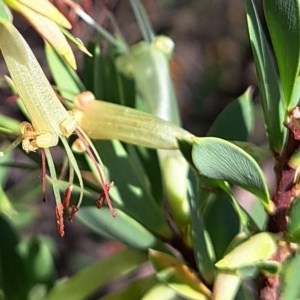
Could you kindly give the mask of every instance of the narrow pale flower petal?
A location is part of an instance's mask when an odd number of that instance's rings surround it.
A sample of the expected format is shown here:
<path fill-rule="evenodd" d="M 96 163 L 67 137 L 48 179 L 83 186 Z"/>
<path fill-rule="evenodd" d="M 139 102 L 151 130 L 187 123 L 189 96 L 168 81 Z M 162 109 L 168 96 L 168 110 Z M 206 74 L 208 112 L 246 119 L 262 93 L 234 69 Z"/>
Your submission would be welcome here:
<path fill-rule="evenodd" d="M 0 24 L 0 48 L 9 71 L 21 99 L 22 99 L 33 125 L 36 131 L 41 132 L 49 132 L 49 128 L 58 135 L 63 134 L 59 124 L 70 117 L 70 116 L 57 97 L 54 91 L 37 61 L 29 46 L 17 30 L 12 24 Z M 56 145 L 58 138 L 55 143 L 53 140 L 53 145 L 48 145 L 48 147 Z"/>
<path fill-rule="evenodd" d="M 14 8 L 30 23 L 43 39 L 47 41 L 56 51 L 73 69 L 76 69 L 76 62 L 75 57 L 71 48 L 67 41 L 67 40 L 63 33 L 59 27 L 56 22 L 50 19 L 30 8 L 21 4 L 20 4 Z"/>
<path fill-rule="evenodd" d="M 42 15 L 43 15 L 47 18 L 52 20 L 58 24 L 59 25 L 68 29 L 71 29 L 72 27 L 71 23 L 67 20 L 65 16 L 53 5 L 47 0 L 33 0 L 35 1 L 29 0 L 5 0 L 3 1 L 13 9 L 21 13 L 25 6 L 26 7 Z"/>
<path fill-rule="evenodd" d="M 59 139 L 61 140 L 67 154 L 70 165 L 70 185 L 64 198 L 65 206 L 67 206 L 71 196 L 71 188 L 73 181 L 73 173 L 75 172 L 79 181 L 80 191 L 80 195 L 77 205 L 73 205 L 68 219 L 71 221 L 74 215 L 78 210 L 83 198 L 83 181 L 79 167 L 70 147 L 68 143 L 67 138 L 75 131 L 81 140 L 92 147 L 91 143 L 83 131 L 78 127 L 78 123 L 75 117 L 65 109 L 52 88 L 30 48 L 26 42 L 14 26 L 10 23 L 0 24 L 0 48 L 7 66 L 16 88 L 18 94 L 23 102 L 32 123 L 26 122 L 21 123 L 21 130 L 22 136 L 13 143 L 13 147 L 22 142 L 23 149 L 27 152 L 43 148 L 50 173 L 54 195 L 56 202 L 56 212 L 57 228 L 60 235 L 64 236 L 63 205 L 61 202 L 61 197 L 54 163 L 49 148 L 57 145 Z M 98 171 L 104 193 L 104 197 L 110 208 L 113 217 L 116 216 L 111 204 L 108 193 L 107 183 L 105 182 L 98 164 L 100 160 L 96 152 L 94 156 L 88 145 L 85 149 L 92 159 Z M 45 192 L 45 159 L 42 155 L 43 175 L 43 195 Z M 4 150 L 0 155 L 4 155 Z"/>

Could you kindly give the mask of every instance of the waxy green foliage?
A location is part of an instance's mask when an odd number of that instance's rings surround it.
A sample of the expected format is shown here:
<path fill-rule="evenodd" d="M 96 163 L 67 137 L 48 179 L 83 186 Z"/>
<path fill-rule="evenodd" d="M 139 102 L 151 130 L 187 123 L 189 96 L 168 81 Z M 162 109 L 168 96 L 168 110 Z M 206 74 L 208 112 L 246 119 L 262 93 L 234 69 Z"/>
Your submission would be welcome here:
<path fill-rule="evenodd" d="M 249 141 L 258 119 L 257 101 L 253 101 L 254 89 L 250 87 L 226 107 L 215 120 L 204 137 L 197 137 L 182 128 L 175 92 L 169 66 L 176 43 L 166 36 L 155 36 L 148 17 L 139 0 L 130 1 L 144 40 L 129 46 L 119 33 L 109 32 L 88 15 L 77 3 L 72 10 L 100 35 L 86 48 L 68 32 L 69 22 L 47 0 L 38 0 L 34 6 L 30 0 L 0 0 L 0 46 L 13 81 L 6 79 L 12 89 L 27 106 L 22 121 L 0 114 L 0 131 L 6 139 L 0 158 L 0 292 L 6 299 L 83 299 L 92 297 L 95 292 L 104 291 L 111 282 L 138 271 L 141 265 L 151 265 L 151 273 L 105 295 L 100 299 L 109 300 L 128 299 L 135 300 L 178 299 L 255 300 L 260 292 L 257 283 L 262 278 L 281 283 L 276 291 L 278 298 L 293 300 L 299 298 L 299 281 L 297 275 L 299 267 L 298 243 L 300 242 L 299 198 L 293 199 L 284 219 L 288 221 L 284 232 L 272 233 L 271 223 L 276 221 L 277 208 L 260 164 L 266 158 L 274 156 L 276 163 L 275 169 L 279 175 L 288 130 L 285 126 L 289 109 L 297 104 L 300 92 L 299 76 L 300 42 L 300 6 L 298 0 L 263 1 L 268 33 L 264 31 L 253 0 L 245 0 L 247 24 L 257 77 L 267 142 L 264 148 Z M 16 164 L 9 151 L 22 141 L 26 151 L 44 148 L 49 168 L 49 181 L 53 185 L 56 200 L 67 199 L 66 193 L 71 191 L 69 200 L 73 203 L 75 198 L 83 199 L 82 206 L 74 220 L 89 231 L 94 245 L 101 239 L 119 241 L 115 253 L 101 260 L 87 263 L 77 255 L 80 267 L 67 279 L 58 278 L 53 261 L 56 242 L 52 237 L 47 238 L 25 236 L 24 226 L 31 225 L 42 212 L 33 202 L 46 188 L 45 158 L 42 163 L 43 173 L 42 187 L 30 188 L 40 175 L 40 159 L 36 153 L 25 154 L 30 162 Z M 13 18 L 7 5 L 29 19 L 44 38 L 50 42 L 44 49 L 56 87 L 54 92 L 44 75 L 29 47 L 12 24 Z M 93 56 L 84 56 L 82 77 L 77 75 L 64 42 L 60 37 L 64 34 L 80 49 Z M 6 185 L 10 165 L 28 172 L 18 184 L 7 190 Z M 62 166 L 51 158 L 50 148 L 56 146 L 66 149 Z M 105 192 L 111 186 L 110 195 L 117 213 L 117 219 L 112 219 L 109 208 L 103 206 Z M 99 182 L 99 167 L 114 186 L 102 183 L 103 193 Z M 64 220 L 62 213 L 56 212 L 56 224 L 61 234 Z M 245 193 L 250 192 L 252 199 L 243 203 L 237 187 Z M 94 140 L 82 146 L 75 138 L 74 131 L 85 140 Z M 298 158 L 294 154 L 288 167 L 298 169 Z M 296 175 L 291 182 L 296 197 L 299 183 Z M 31 122 L 25 129 L 19 125 L 27 116 Z M 106 53 L 102 52 L 103 38 L 109 42 Z M 286 261 L 277 261 L 283 248 Z M 266 38 L 270 34 L 275 57 Z M 20 136 L 10 145 L 12 135 Z M 52 24 L 49 31 L 45 29 L 45 24 Z M 69 250 L 72 262 L 77 261 Z M 97 95 L 90 100 L 87 95 Z"/>

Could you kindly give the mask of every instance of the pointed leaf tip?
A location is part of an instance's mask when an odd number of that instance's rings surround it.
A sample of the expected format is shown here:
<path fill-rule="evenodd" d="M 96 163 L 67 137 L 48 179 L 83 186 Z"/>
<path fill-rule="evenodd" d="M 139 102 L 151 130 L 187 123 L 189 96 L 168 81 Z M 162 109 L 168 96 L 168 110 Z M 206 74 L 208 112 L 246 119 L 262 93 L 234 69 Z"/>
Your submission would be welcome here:
<path fill-rule="evenodd" d="M 286 103 L 286 108 L 289 107 L 294 92 L 296 80 L 299 73 L 300 51 L 300 15 L 299 0 L 272 0 L 274 1 L 265 0 L 263 1 L 265 17 L 275 53 L 281 80 Z"/>
<path fill-rule="evenodd" d="M 71 30 L 72 26 L 71 24 L 68 20 L 52 3 L 47 0 L 34 0 L 36 1 L 28 0 L 5 0 L 6 4 L 10 6 L 13 9 L 17 11 L 21 14 L 23 14 L 24 10 L 29 11 L 29 10 L 45 17 L 53 21 L 58 25 Z"/>
<path fill-rule="evenodd" d="M 269 259 L 273 255 L 277 249 L 277 239 L 275 235 L 266 232 L 262 232 L 253 236 L 233 249 L 220 260 L 214 265 L 219 269 L 224 269 L 233 270 L 242 268 L 248 266 L 260 266 L 262 262 Z"/>
<path fill-rule="evenodd" d="M 270 198 L 267 185 L 263 174 L 259 166 L 253 158 L 243 150 L 232 143 L 222 139 L 209 137 L 207 138 L 193 138 L 192 158 L 195 166 L 200 174 L 209 178 L 227 181 L 232 184 L 242 187 L 255 195 L 261 200 L 268 212 L 273 211 L 273 204 Z"/>

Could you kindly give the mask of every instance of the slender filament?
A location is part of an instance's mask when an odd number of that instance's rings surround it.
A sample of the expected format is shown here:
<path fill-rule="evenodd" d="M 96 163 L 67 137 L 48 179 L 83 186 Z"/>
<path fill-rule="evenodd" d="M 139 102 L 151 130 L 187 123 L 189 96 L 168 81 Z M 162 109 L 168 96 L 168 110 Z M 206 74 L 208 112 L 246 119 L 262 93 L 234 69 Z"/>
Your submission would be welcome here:
<path fill-rule="evenodd" d="M 85 138 L 85 135 L 83 131 L 79 128 L 78 127 L 75 131 L 79 139 L 82 141 L 89 156 L 93 162 L 99 176 L 102 187 L 105 197 L 107 203 L 109 207 L 111 213 L 114 218 L 116 217 L 116 213 L 113 208 L 111 202 L 108 192 L 107 185 L 100 169 L 97 161 L 95 157 L 99 157 L 96 150 L 91 142 L 90 145 L 93 149 L 93 152 L 92 152 Z M 94 151 L 95 155 L 94 157 L 94 155 L 93 153 Z"/>
<path fill-rule="evenodd" d="M 63 144 L 66 151 L 67 155 L 69 159 L 70 164 L 74 170 L 78 178 L 80 187 L 80 194 L 77 206 L 79 209 L 79 207 L 81 204 L 83 197 L 83 190 L 84 188 L 82 176 L 75 158 L 71 149 L 66 138 L 64 136 L 60 136 L 60 138 Z M 76 129 L 75 131 L 77 131 Z"/>
<path fill-rule="evenodd" d="M 57 207 L 59 207 L 62 205 L 61 202 L 61 198 L 59 188 L 57 184 L 57 177 L 54 162 L 49 148 L 44 148 L 44 151 L 48 165 L 49 170 L 52 181 L 52 185 Z"/>
<path fill-rule="evenodd" d="M 46 171 L 46 159 L 45 152 L 43 148 L 40 148 L 41 157 L 42 165 L 42 192 L 43 202 L 46 202 L 46 174 L 47 176 Z"/>
<path fill-rule="evenodd" d="M 16 140 L 6 147 L 1 151 L 0 152 L 0 157 L 4 155 L 10 151 L 15 148 L 22 142 L 23 138 L 21 135 L 20 138 L 19 136 Z"/>

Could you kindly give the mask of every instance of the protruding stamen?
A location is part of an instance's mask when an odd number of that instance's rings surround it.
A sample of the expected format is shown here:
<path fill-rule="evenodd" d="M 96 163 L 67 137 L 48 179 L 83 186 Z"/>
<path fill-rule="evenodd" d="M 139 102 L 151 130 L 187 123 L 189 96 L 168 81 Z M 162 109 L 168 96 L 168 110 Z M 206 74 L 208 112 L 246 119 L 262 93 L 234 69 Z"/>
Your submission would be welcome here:
<path fill-rule="evenodd" d="M 105 194 L 104 190 L 103 190 L 100 195 L 96 202 L 96 206 L 99 210 L 102 207 L 106 198 L 105 199 Z M 113 186 L 114 182 L 112 182 L 105 184 L 106 186 L 107 192 L 109 192 L 110 188 Z M 117 216 L 116 212 L 114 211 L 112 214 L 113 218 L 116 218 Z"/>
<path fill-rule="evenodd" d="M 47 198 L 46 197 L 46 161 L 45 152 L 43 148 L 40 148 L 41 157 L 42 165 L 42 201 L 45 202 L 46 202 Z"/>
<path fill-rule="evenodd" d="M 102 207 L 105 199 L 105 196 L 103 192 L 102 192 L 96 202 L 96 207 L 99 209 Z"/>
<path fill-rule="evenodd" d="M 103 190 L 100 195 L 96 202 L 96 206 L 99 210 L 102 207 L 105 200 L 105 195 L 104 190 Z M 109 192 L 110 188 L 113 186 L 114 182 L 109 182 L 111 183 L 106 184 L 107 191 Z"/>
<path fill-rule="evenodd" d="M 60 205 L 56 205 L 56 212 L 57 228 L 58 232 L 62 238 L 64 235 L 64 228 L 63 211 L 63 206 L 61 203 Z"/>
<path fill-rule="evenodd" d="M 54 162 L 51 155 L 49 148 L 44 148 L 44 151 L 48 165 L 48 170 L 49 168 L 50 175 L 52 182 L 52 186 L 57 206 L 62 206 L 61 201 L 61 197 L 59 188 L 57 182 L 57 177 Z"/>
<path fill-rule="evenodd" d="M 72 221 L 74 216 L 79 209 L 78 206 L 73 205 L 70 213 L 68 217 L 68 220 L 71 221 Z"/>
<path fill-rule="evenodd" d="M 86 151 L 93 163 L 96 169 L 99 176 L 103 191 L 102 190 L 103 196 L 103 197 L 106 201 L 111 213 L 114 219 L 116 217 L 116 213 L 113 208 L 108 192 L 109 189 L 107 187 L 108 184 L 106 183 L 103 176 L 97 161 L 93 153 L 90 148 L 88 143 L 89 139 L 87 135 L 79 128 L 78 127 L 75 131 L 79 139 L 81 140 L 85 147 Z M 92 144 L 90 141 L 90 145 L 92 146 Z M 99 199 L 101 199 L 101 194 Z"/>
<path fill-rule="evenodd" d="M 70 183 L 65 191 L 63 198 L 63 207 L 66 208 L 69 206 L 70 202 L 71 194 L 72 196 L 73 185 L 74 184 Z"/>
<path fill-rule="evenodd" d="M 79 208 L 80 205 L 82 201 L 83 195 L 83 182 L 79 167 L 78 166 L 77 162 L 69 145 L 67 140 L 64 136 L 60 136 L 60 138 L 64 146 L 69 160 L 70 165 L 70 169 L 69 183 L 71 183 L 73 182 L 74 172 L 74 170 L 76 174 L 79 181 L 80 190 L 80 194 L 77 206 Z"/>

